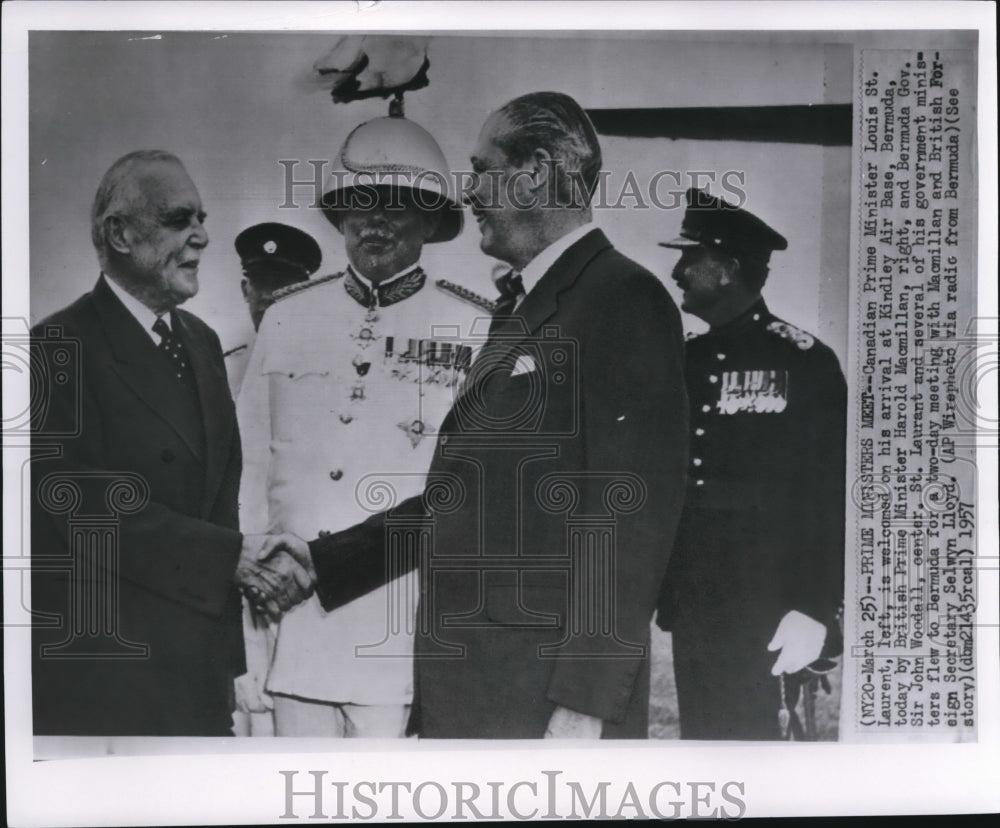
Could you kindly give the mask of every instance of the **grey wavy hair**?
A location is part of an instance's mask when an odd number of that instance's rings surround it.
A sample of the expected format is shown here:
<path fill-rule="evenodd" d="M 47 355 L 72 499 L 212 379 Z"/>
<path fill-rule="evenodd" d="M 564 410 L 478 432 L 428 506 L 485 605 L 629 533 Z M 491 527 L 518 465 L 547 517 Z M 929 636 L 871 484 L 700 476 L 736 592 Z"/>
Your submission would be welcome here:
<path fill-rule="evenodd" d="M 144 164 L 155 162 L 175 163 L 183 168 L 182 162 L 172 153 L 161 150 L 137 150 L 122 156 L 106 171 L 98 187 L 91 210 L 91 237 L 102 267 L 107 267 L 108 257 L 108 246 L 105 229 L 105 221 L 108 216 L 115 215 L 132 216 L 139 210 L 139 200 L 142 194 L 136 188 L 128 185 L 132 180 L 136 168 Z"/>
<path fill-rule="evenodd" d="M 554 174 L 556 203 L 560 206 L 583 208 L 588 206 L 595 192 L 602 163 L 601 150 L 596 131 L 588 115 L 572 97 L 560 92 L 544 91 L 524 95 L 510 101 L 497 110 L 505 117 L 505 126 L 492 140 L 514 164 L 524 162 L 539 148 L 546 150 L 555 162 Z"/>

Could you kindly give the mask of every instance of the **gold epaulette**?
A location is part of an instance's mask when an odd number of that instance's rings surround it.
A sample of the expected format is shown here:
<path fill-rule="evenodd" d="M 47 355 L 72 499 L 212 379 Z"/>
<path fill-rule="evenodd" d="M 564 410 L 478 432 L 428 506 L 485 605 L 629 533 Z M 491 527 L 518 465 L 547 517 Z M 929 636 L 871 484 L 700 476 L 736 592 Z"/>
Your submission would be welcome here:
<path fill-rule="evenodd" d="M 809 350 L 815 343 L 815 338 L 810 334 L 786 322 L 779 320 L 774 320 L 767 325 L 767 330 L 793 343 L 801 350 Z"/>
<path fill-rule="evenodd" d="M 291 284 L 277 290 L 272 293 L 272 298 L 277 301 L 324 283 L 340 278 L 344 276 L 344 272 L 338 272 L 323 276 L 302 281 Z"/>
<path fill-rule="evenodd" d="M 439 279 L 435 283 L 438 288 L 474 305 L 487 312 L 492 314 L 496 306 L 496 302 L 492 301 L 481 295 L 461 286 L 444 279 Z"/>

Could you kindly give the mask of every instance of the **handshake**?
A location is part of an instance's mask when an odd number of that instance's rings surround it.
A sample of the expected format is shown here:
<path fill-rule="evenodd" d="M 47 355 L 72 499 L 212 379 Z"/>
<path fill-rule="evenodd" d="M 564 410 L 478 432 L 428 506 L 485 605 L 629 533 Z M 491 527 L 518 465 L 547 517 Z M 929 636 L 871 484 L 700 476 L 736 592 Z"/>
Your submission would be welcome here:
<path fill-rule="evenodd" d="M 234 577 L 235 581 L 253 608 L 274 621 L 278 621 L 283 613 L 307 599 L 314 590 L 316 578 L 311 556 L 307 543 L 293 533 L 270 535 L 244 535 L 241 552 Z"/>

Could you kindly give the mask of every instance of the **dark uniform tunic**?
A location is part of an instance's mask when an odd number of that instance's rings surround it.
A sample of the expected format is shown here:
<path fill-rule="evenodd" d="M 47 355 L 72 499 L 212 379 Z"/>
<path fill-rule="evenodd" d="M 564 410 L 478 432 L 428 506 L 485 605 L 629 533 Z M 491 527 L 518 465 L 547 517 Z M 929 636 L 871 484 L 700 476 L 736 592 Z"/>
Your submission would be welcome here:
<path fill-rule="evenodd" d="M 658 625 L 672 632 L 682 739 L 777 739 L 780 698 L 777 679 L 769 672 L 778 655 L 765 649 L 784 614 L 795 609 L 829 626 L 824 655 L 839 653 L 840 641 L 835 615 L 843 596 L 844 496 L 846 384 L 834 353 L 814 337 L 772 316 L 762 300 L 737 319 L 688 341 L 685 366 L 691 411 L 691 453 L 685 506 L 659 604 Z"/>

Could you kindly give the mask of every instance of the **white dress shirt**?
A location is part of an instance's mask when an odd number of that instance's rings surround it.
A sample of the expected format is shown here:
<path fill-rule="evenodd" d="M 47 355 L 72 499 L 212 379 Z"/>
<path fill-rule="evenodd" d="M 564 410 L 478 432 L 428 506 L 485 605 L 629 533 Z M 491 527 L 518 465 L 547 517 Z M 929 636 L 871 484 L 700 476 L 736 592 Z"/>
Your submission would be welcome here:
<path fill-rule="evenodd" d="M 570 231 L 552 243 L 538 254 L 520 271 L 525 293 L 527 295 L 550 268 L 566 250 L 588 233 L 597 227 L 592 221 Z M 519 306 L 523 297 L 517 301 Z"/>
<path fill-rule="evenodd" d="M 152 329 L 158 318 L 162 318 L 167 326 L 172 329 L 170 313 L 165 313 L 160 317 L 136 298 L 129 293 L 106 274 L 101 274 L 113 292 L 145 331 L 146 333 L 156 345 L 160 345 L 160 337 Z"/>

